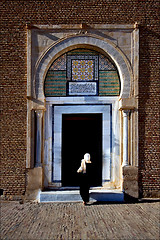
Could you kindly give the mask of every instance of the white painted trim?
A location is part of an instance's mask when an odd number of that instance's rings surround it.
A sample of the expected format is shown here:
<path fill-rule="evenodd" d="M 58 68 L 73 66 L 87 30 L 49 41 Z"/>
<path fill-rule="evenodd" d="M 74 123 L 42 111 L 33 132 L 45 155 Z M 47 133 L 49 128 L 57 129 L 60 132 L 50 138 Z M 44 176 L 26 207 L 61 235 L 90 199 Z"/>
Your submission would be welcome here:
<path fill-rule="evenodd" d="M 54 186 L 52 183 L 52 105 L 63 108 L 64 107 L 74 107 L 71 109 L 77 109 L 77 105 L 79 105 L 83 108 L 89 105 L 89 106 L 98 107 L 100 109 L 104 107 L 106 105 L 111 106 L 112 114 L 112 118 L 110 119 L 112 122 L 112 138 L 112 146 L 110 158 L 111 165 L 110 170 L 110 179 L 108 183 L 104 183 L 104 186 L 111 186 L 107 184 L 117 181 L 115 182 L 117 183 L 119 187 L 120 175 L 120 170 L 121 166 L 120 157 L 120 147 L 119 143 L 120 139 L 119 120 L 118 99 L 118 97 L 100 97 L 97 96 L 93 97 L 52 97 L 45 99 L 47 100 L 46 104 L 45 121 L 45 135 L 44 158 L 44 186 L 48 188 L 48 184 Z M 63 111 L 62 111 L 59 116 L 59 120 L 61 121 L 62 116 L 61 116 Z M 87 113 L 90 113 L 90 109 L 89 107 Z M 59 142 L 58 141 L 57 146 L 59 146 Z M 82 111 L 75 110 L 79 112 L 78 113 Z M 61 136 L 57 137 L 61 138 Z M 104 170 L 105 172 L 105 167 Z"/>
<path fill-rule="evenodd" d="M 62 158 L 61 160 L 62 152 L 62 114 L 89 113 L 102 113 L 102 130 L 103 128 L 102 137 L 102 182 L 109 181 L 111 173 L 110 174 L 111 166 L 111 145 L 110 143 L 111 139 L 110 132 L 111 134 L 110 127 L 110 105 L 99 105 L 95 106 L 91 105 L 86 105 L 82 106 L 79 105 L 75 106 L 54 106 L 54 147 L 53 174 L 53 181 L 57 181 L 61 182 L 61 172 Z"/>
<path fill-rule="evenodd" d="M 46 100 L 46 105 L 49 104 L 49 105 L 52 104 L 83 104 L 110 104 L 114 103 L 114 102 L 119 100 L 119 97 L 109 97 L 93 96 L 84 96 L 74 97 L 68 96 L 70 97 L 47 97 Z"/>

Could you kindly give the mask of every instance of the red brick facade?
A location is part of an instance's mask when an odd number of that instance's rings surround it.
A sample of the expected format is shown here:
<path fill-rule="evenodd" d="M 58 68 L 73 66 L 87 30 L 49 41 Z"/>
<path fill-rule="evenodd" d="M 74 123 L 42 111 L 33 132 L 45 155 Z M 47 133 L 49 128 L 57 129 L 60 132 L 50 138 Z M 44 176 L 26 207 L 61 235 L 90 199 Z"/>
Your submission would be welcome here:
<path fill-rule="evenodd" d="M 150 0 L 146 1 L 140 0 L 133 1 L 113 0 L 93 0 L 83 1 L 85 0 L 54 1 L 42 0 L 34 1 L 2 0 L 0 4 L 1 22 L 1 52 L 2 56 L 1 67 L 1 130 L 1 184 L 0 188 L 3 189 L 5 195 L 12 196 L 19 196 L 25 194 L 26 178 L 26 136 L 27 114 L 27 101 L 26 97 L 27 81 L 27 53 L 26 49 L 27 45 L 27 34 L 26 25 L 39 24 L 43 25 L 84 23 L 89 24 L 133 24 L 138 21 L 140 32 L 139 89 L 139 189 L 140 197 L 157 197 L 160 185 L 159 170 L 159 101 L 160 97 L 159 88 L 159 68 L 160 37 L 159 14 L 159 0 Z"/>

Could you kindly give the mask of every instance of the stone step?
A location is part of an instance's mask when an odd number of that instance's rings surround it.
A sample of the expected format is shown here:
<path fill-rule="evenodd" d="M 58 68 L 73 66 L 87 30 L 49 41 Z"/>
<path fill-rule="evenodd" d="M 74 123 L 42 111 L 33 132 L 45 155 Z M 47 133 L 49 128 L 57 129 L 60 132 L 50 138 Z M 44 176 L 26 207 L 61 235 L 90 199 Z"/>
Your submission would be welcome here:
<path fill-rule="evenodd" d="M 45 191 L 40 193 L 40 202 L 81 202 L 82 200 L 78 190 L 64 190 L 58 191 L 58 190 L 56 191 Z M 99 190 L 95 189 L 96 190 L 90 190 L 90 201 L 93 202 L 97 201 L 110 202 L 123 202 L 124 200 L 124 195 L 122 191 L 116 190 L 102 190 L 104 189 Z"/>

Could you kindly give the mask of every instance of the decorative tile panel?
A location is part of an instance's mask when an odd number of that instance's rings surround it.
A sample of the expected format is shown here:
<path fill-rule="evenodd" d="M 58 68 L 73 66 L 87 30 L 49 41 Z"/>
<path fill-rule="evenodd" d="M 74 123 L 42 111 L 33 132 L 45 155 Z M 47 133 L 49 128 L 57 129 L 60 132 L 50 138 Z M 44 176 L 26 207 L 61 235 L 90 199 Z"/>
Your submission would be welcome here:
<path fill-rule="evenodd" d="M 63 55 L 59 57 L 59 58 L 54 61 L 49 70 L 66 70 L 66 54 Z"/>
<path fill-rule="evenodd" d="M 93 81 L 94 79 L 94 60 L 72 60 L 72 80 L 75 81 Z"/>
<path fill-rule="evenodd" d="M 105 56 L 100 54 L 99 57 L 99 70 L 116 70 L 115 66 L 111 63 L 111 61 Z"/>
<path fill-rule="evenodd" d="M 98 79 L 98 54 L 97 56 L 87 55 L 68 55 L 67 58 L 67 80 L 78 81 L 86 80 L 87 81 L 93 81 L 93 80 L 97 81 Z M 75 67 L 78 66 L 78 68 Z M 83 74 L 84 73 L 86 74 Z"/>
<path fill-rule="evenodd" d="M 96 95 L 105 96 L 112 95 L 117 96 L 120 92 L 120 86 L 119 77 L 116 69 L 114 65 L 110 60 L 110 59 L 105 56 L 94 51 L 89 50 L 85 49 L 76 49 L 74 50 L 62 55 L 56 60 L 53 63 L 50 67 L 47 73 L 45 83 L 45 96 L 62 96 L 71 95 L 76 96 L 81 95 L 79 96 L 86 95 Z M 99 81 L 99 88 L 98 86 L 98 79 Z M 100 90 L 98 94 L 98 89 Z"/>
<path fill-rule="evenodd" d="M 120 91 L 120 86 L 119 77 L 117 71 L 100 71 L 99 74 L 99 94 L 100 96 L 104 96 L 111 95 L 118 96 Z"/>
<path fill-rule="evenodd" d="M 95 82 L 69 82 L 68 91 L 68 95 L 74 95 L 72 96 L 76 95 L 74 96 L 78 95 L 80 96 L 87 95 L 97 95 L 97 82 L 93 81 Z"/>
<path fill-rule="evenodd" d="M 52 96 L 66 96 L 66 71 L 48 71 L 45 82 L 45 96 L 49 97 Z"/>
<path fill-rule="evenodd" d="M 75 55 L 73 56 L 78 55 L 97 55 L 99 54 L 95 51 L 87 49 L 76 49 L 74 50 L 73 50 L 67 53 L 67 55 Z"/>

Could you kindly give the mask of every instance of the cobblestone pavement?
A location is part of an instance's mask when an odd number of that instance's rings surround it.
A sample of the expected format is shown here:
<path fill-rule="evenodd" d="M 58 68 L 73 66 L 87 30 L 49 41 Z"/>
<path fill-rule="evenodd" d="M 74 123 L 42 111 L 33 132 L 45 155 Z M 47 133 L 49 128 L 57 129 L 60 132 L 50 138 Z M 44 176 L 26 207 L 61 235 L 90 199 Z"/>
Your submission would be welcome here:
<path fill-rule="evenodd" d="M 160 202 L 156 201 L 147 202 L 124 204 L 115 203 L 109 204 L 92 204 L 84 207 L 82 203 L 34 203 L 28 202 L 21 204 L 18 202 L 1 202 L 1 239 L 13 239 L 17 240 L 48 239 L 54 240 L 63 239 L 97 239 L 95 240 L 102 239 L 108 240 L 117 239 L 127 240 L 134 239 L 144 239 L 149 240 L 151 239 L 158 240 L 160 236 L 159 227 Z"/>

